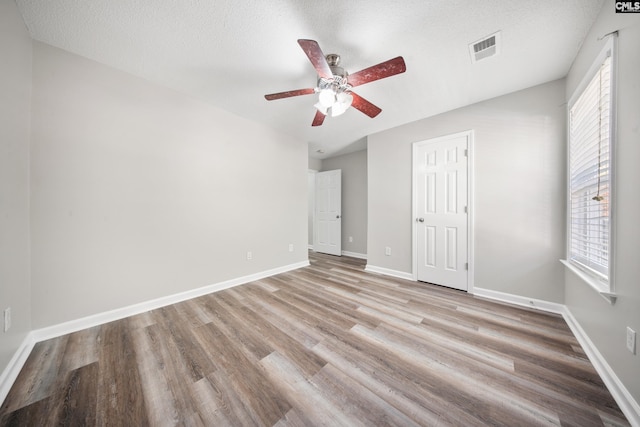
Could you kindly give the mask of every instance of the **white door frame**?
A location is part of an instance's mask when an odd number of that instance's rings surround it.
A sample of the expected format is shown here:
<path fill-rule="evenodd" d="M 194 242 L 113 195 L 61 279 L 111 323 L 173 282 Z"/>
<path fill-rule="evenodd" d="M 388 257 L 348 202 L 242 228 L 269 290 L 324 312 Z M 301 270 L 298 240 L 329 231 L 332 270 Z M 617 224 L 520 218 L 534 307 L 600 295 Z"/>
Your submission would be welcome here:
<path fill-rule="evenodd" d="M 309 225 L 311 228 L 311 238 L 308 244 L 308 249 L 313 251 L 315 244 L 316 236 L 315 232 L 316 228 L 315 223 L 315 180 L 317 171 L 309 168 L 308 173 L 308 182 L 307 180 L 308 188 L 308 216 L 307 220 Z"/>
<path fill-rule="evenodd" d="M 466 136 L 468 141 L 467 184 L 467 204 L 468 208 L 467 221 L 467 232 L 468 269 L 467 273 L 468 283 L 467 293 L 473 294 L 474 284 L 474 231 L 473 227 L 474 221 L 474 159 L 474 134 L 473 130 L 469 130 L 457 133 L 415 142 L 412 145 L 412 216 L 411 220 L 412 226 L 412 276 L 414 281 L 418 281 L 418 244 L 417 239 L 418 231 L 416 223 L 417 213 L 417 187 L 417 150 L 419 145 L 443 141 Z"/>

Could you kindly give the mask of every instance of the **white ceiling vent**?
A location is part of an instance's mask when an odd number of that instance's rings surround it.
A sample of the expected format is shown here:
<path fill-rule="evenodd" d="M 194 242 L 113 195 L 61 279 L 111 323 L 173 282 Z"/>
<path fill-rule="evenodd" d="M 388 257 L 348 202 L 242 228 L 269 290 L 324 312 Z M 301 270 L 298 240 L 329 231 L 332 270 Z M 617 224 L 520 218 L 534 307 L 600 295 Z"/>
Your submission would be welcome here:
<path fill-rule="evenodd" d="M 501 35 L 500 31 L 497 32 L 471 44 L 469 44 L 469 49 L 471 57 L 473 63 L 489 57 L 494 56 L 499 54 L 501 49 Z"/>

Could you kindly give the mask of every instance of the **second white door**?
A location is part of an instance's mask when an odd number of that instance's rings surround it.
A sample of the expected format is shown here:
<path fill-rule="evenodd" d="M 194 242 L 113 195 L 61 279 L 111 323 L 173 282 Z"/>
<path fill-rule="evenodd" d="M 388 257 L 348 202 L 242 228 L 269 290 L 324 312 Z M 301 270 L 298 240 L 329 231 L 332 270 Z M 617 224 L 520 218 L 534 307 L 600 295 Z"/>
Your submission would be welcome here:
<path fill-rule="evenodd" d="M 468 166 L 469 133 L 420 142 L 414 145 L 415 225 L 417 280 L 467 291 L 468 287 Z"/>
<path fill-rule="evenodd" d="M 341 254 L 341 188 L 341 170 L 331 170 L 333 171 L 320 172 L 316 174 L 315 220 L 316 228 L 316 234 L 314 242 L 314 251 L 340 256 Z"/>

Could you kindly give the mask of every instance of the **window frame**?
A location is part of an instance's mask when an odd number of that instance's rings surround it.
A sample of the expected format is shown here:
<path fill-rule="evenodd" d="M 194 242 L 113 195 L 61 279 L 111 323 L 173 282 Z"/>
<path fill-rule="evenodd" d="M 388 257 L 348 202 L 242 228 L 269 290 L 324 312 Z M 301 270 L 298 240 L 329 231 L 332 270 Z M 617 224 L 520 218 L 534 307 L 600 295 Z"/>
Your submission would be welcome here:
<path fill-rule="evenodd" d="M 616 128 L 617 68 L 616 63 L 617 53 L 616 48 L 617 34 L 613 33 L 607 39 L 604 46 L 579 84 L 574 91 L 567 104 L 567 174 L 566 189 L 567 193 L 566 220 L 566 259 L 562 261 L 565 265 L 604 297 L 611 302 L 615 301 L 614 285 L 615 259 L 614 247 L 615 229 L 615 190 Z M 609 202 L 608 219 L 609 225 L 608 248 L 608 266 L 606 275 L 584 264 L 572 259 L 572 245 L 571 166 L 571 110 L 590 84 L 592 80 L 600 71 L 602 65 L 608 56 L 610 59 L 610 88 L 609 111 Z"/>

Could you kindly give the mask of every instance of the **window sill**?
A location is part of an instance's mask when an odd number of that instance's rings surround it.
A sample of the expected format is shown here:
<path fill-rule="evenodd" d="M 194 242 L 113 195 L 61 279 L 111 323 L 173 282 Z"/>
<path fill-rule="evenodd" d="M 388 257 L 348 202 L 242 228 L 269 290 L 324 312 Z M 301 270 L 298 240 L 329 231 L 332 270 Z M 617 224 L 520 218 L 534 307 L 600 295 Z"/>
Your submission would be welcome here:
<path fill-rule="evenodd" d="M 601 296 L 606 300 L 612 305 L 616 303 L 617 295 L 607 290 L 592 276 L 572 264 L 568 260 L 561 259 L 560 262 L 571 271 L 578 277 L 585 282 Z"/>

